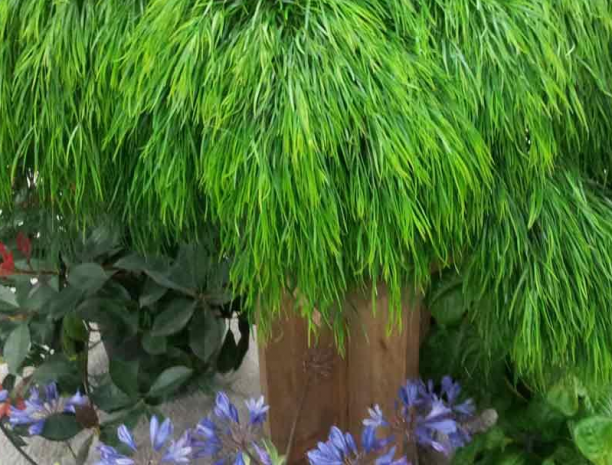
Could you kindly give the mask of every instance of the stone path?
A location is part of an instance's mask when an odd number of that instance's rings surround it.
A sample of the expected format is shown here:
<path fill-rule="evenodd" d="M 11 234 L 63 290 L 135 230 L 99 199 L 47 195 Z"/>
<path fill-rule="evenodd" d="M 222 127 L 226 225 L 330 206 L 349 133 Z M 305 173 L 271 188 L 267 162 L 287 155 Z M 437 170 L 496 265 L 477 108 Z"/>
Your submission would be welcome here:
<path fill-rule="evenodd" d="M 241 417 L 247 412 L 243 402 L 250 397 L 258 397 L 260 393 L 258 362 L 258 354 L 254 339 L 252 338 L 249 351 L 240 369 L 231 375 L 217 377 L 219 388 L 224 390 L 240 410 Z M 160 409 L 164 414 L 172 419 L 175 426 L 175 432 L 181 432 L 188 428 L 193 426 L 210 412 L 214 401 L 213 396 L 197 393 L 163 405 Z M 64 465 L 73 465 L 74 461 L 70 459 L 70 453 L 63 444 L 54 443 L 36 438 L 32 438 L 27 449 L 28 453 L 41 465 L 53 465 L 57 463 Z M 4 436 L 0 434 L 0 465 L 28 465 L 26 461 L 21 457 Z M 101 344 L 92 351 L 90 358 L 90 372 L 98 372 L 103 370 L 108 366 L 108 361 Z M 143 420 L 135 432 L 136 441 L 148 441 L 148 426 Z M 80 444 L 89 436 L 85 433 L 80 435 L 73 440 L 73 448 L 77 451 Z M 87 464 L 92 465 L 98 460 L 94 445 Z M 6 375 L 6 367 L 0 364 L 0 380 Z"/>

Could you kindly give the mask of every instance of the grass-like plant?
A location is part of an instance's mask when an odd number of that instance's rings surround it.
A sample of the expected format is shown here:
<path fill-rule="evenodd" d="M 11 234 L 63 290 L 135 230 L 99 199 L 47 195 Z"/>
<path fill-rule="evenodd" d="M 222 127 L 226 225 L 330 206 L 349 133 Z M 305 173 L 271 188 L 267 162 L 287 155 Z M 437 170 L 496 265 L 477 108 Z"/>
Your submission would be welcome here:
<path fill-rule="evenodd" d="M 393 297 L 389 312 L 397 318 L 402 286 L 427 286 L 431 262 L 467 267 L 466 291 L 480 300 L 493 295 L 494 306 L 474 313 L 487 337 L 503 340 L 523 372 L 539 376 L 544 367 L 570 365 L 601 378 L 612 374 L 608 303 L 612 297 L 611 206 L 605 181 L 610 167 L 612 1 L 606 0 L 100 0 L 5 0 L 0 3 L 0 202 L 9 205 L 12 180 L 26 169 L 37 172 L 37 184 L 50 207 L 85 224 L 101 212 L 110 212 L 127 223 L 134 241 L 159 244 L 169 237 L 194 237 L 210 221 L 222 230 L 224 253 L 234 256 L 233 281 L 265 329 L 279 308 L 283 292 L 298 288 L 308 317 L 315 305 L 335 328 L 339 344 L 344 343 L 343 315 L 338 306 L 346 290 L 369 280 L 389 284 Z"/>

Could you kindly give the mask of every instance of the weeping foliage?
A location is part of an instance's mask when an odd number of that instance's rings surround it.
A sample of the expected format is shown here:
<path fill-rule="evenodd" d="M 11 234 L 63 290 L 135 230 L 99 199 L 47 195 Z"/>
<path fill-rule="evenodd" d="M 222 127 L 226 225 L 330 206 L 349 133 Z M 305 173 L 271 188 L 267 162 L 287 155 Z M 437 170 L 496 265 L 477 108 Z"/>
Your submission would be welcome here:
<path fill-rule="evenodd" d="M 467 261 L 464 272 L 464 290 L 476 301 L 471 315 L 487 345 L 509 354 L 521 374 L 528 375 L 536 382 L 543 383 L 549 373 L 564 370 L 578 370 L 581 379 L 605 381 L 612 379 L 611 347 L 612 317 L 609 306 L 612 277 L 612 222 L 610 218 L 612 202 L 573 172 L 566 172 L 551 179 L 544 180 L 532 197 L 516 197 L 502 181 L 495 196 L 496 207 L 477 236 L 477 246 Z"/>
<path fill-rule="evenodd" d="M 468 260 L 469 292 L 495 295 L 495 309 L 478 315 L 482 322 L 510 332 L 516 362 L 527 371 L 540 372 L 545 362 L 588 360 L 590 370 L 605 375 L 612 369 L 612 350 L 605 346 L 606 298 L 611 296 L 608 273 L 611 210 L 603 188 L 591 185 L 591 181 L 604 182 L 610 165 L 612 0 L 69 0 L 3 0 L 0 11 L 0 203 L 9 203 L 12 180 L 28 168 L 39 173 L 38 187 L 48 205 L 84 224 L 101 212 L 114 214 L 126 223 L 133 238 L 144 247 L 175 237 L 194 238 L 211 221 L 222 231 L 223 253 L 234 256 L 233 281 L 252 309 L 260 307 L 260 323 L 265 331 L 287 289 L 299 288 L 307 317 L 316 304 L 344 342 L 343 317 L 336 304 L 347 289 L 370 279 L 389 284 L 395 297 L 389 311 L 398 316 L 401 286 L 428 284 L 430 263 Z"/>

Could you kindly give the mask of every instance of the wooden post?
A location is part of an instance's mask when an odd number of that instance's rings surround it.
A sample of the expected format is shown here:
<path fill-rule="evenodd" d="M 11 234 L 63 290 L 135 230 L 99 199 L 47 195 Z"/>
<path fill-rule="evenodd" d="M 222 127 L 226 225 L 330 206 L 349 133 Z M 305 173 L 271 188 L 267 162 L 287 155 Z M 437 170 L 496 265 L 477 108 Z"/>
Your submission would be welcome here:
<path fill-rule="evenodd" d="M 307 322 L 294 314 L 294 299 L 287 297 L 284 307 L 287 316 L 276 323 L 273 332 L 273 339 L 265 345 L 259 345 L 259 363 L 262 392 L 271 407 L 268 416 L 268 433 L 281 454 L 285 454 L 295 417 L 306 388 L 307 389 L 295 435 L 291 456 L 287 458 L 289 464 L 306 463 L 306 452 L 316 446 L 317 442 L 327 435 L 332 425 L 347 425 L 346 382 L 346 362 L 338 355 L 333 342 L 333 336 L 328 329 L 321 328 L 317 346 L 321 350 L 327 350 L 333 355 L 331 376 L 314 379 L 308 382 L 309 375 L 304 368 L 304 361 L 309 351 Z"/>
<path fill-rule="evenodd" d="M 395 410 L 395 403 L 398 398 L 399 387 L 409 379 L 417 378 L 419 370 L 420 322 L 421 297 L 407 292 L 402 296 L 402 331 L 395 328 L 392 334 L 387 334 L 389 317 L 388 310 L 389 296 L 387 286 L 378 286 L 376 302 L 376 316 L 372 311 L 372 297 L 369 289 L 365 292 L 352 292 L 347 297 L 347 303 L 357 310 L 350 321 L 350 340 L 348 354 L 348 389 L 347 393 L 349 417 L 349 429 L 355 438 L 360 437 L 363 419 L 367 416 L 367 409 L 378 403 L 387 418 L 391 418 Z M 407 450 L 408 459 L 414 462 L 416 450 Z"/>
<path fill-rule="evenodd" d="M 350 335 L 345 358 L 341 358 L 333 351 L 333 370 L 328 378 L 319 378 L 308 386 L 308 394 L 305 398 L 289 464 L 305 463 L 305 452 L 315 447 L 317 442 L 326 438 L 332 425 L 351 431 L 358 442 L 361 434 L 361 422 L 367 415 L 367 408 L 378 403 L 387 415 L 391 415 L 400 385 L 408 378 L 418 378 L 419 331 L 420 300 L 407 292 L 403 299 L 403 327 L 401 333 L 396 328 L 391 335 L 387 335 L 388 310 L 388 292 L 386 286 L 378 286 L 377 299 L 377 315 L 373 315 L 370 290 L 348 293 L 346 300 L 350 326 Z M 259 360 L 262 391 L 270 405 L 268 428 L 273 441 L 281 453 L 285 452 L 295 415 L 300 403 L 309 376 L 304 369 L 304 360 L 309 351 L 307 323 L 294 314 L 294 299 L 287 298 L 285 308 L 288 318 L 279 320 L 273 332 L 273 340 L 259 347 Z M 318 349 L 333 348 L 333 337 L 327 329 L 322 329 L 318 341 Z M 410 460 L 413 451 L 407 451 Z"/>

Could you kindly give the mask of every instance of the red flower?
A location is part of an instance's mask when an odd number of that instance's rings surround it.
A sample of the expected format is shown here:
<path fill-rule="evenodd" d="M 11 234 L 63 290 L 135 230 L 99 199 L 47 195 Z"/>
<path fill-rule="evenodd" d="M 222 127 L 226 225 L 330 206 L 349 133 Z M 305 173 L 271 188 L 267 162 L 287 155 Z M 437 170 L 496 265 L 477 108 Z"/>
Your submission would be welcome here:
<path fill-rule="evenodd" d="M 31 242 L 28 236 L 22 232 L 19 232 L 17 236 L 17 246 L 19 251 L 30 261 L 32 248 Z"/>
<path fill-rule="evenodd" d="M 5 417 L 9 417 L 11 412 L 11 399 L 7 397 L 5 401 L 0 403 L 0 420 Z M 15 405 L 18 410 L 24 410 L 26 407 L 24 400 L 20 396 L 16 401 Z M 1 383 L 0 385 L 0 391 L 4 390 L 3 389 Z M 6 391 L 3 392 L 6 394 Z"/>
<path fill-rule="evenodd" d="M 2 257 L 3 262 L 0 265 L 0 277 L 4 276 L 8 276 L 12 274 L 15 270 L 14 260 L 13 253 L 8 251 L 3 243 L 0 243 L 0 254 Z"/>

